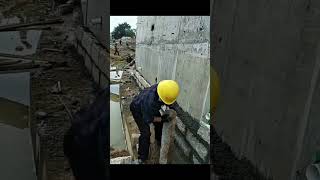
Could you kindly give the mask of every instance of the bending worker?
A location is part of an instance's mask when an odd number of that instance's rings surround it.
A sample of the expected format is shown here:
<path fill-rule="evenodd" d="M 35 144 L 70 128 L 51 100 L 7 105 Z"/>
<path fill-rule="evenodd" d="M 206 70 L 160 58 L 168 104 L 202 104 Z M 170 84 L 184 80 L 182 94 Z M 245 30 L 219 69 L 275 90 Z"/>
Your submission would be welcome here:
<path fill-rule="evenodd" d="M 171 109 L 175 110 L 176 100 L 179 94 L 179 86 L 176 81 L 172 80 L 163 80 L 156 84 L 155 84 L 150 87 L 143 90 L 140 94 L 135 97 L 130 105 L 130 109 L 132 113 L 134 119 L 140 131 L 139 143 L 138 152 L 138 164 L 144 164 L 147 159 L 149 155 L 150 139 L 151 134 L 150 129 L 150 124 L 153 123 L 155 127 L 155 138 L 160 146 L 161 144 L 161 140 L 162 128 L 163 122 L 167 122 L 171 120 L 166 110 L 170 108 Z"/>

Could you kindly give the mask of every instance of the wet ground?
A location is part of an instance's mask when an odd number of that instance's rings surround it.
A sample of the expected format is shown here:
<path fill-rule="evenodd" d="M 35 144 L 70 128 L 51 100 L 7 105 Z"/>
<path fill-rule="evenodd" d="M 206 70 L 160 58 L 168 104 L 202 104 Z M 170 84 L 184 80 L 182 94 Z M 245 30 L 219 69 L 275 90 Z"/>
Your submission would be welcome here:
<path fill-rule="evenodd" d="M 126 118 L 125 114 L 121 111 L 121 107 L 126 108 L 119 104 L 123 101 L 121 93 L 122 86 L 123 76 L 126 73 L 122 70 L 124 66 L 128 64 L 126 60 L 128 54 L 134 54 L 134 51 L 130 50 L 125 46 L 119 46 L 120 56 L 114 54 L 114 50 L 111 45 L 111 50 L 110 54 L 111 58 L 110 67 L 110 78 L 112 83 L 110 86 L 111 97 L 110 98 L 110 115 L 111 119 L 110 140 L 110 157 L 112 158 L 125 156 L 129 156 L 128 147 L 126 143 L 125 131 L 124 127 L 123 122 Z M 130 42 L 131 48 L 136 45 Z"/>
<path fill-rule="evenodd" d="M 115 149 L 121 149 L 119 150 L 127 149 L 127 147 L 125 141 L 125 137 L 122 120 L 120 105 L 119 88 L 119 84 L 112 84 L 110 87 L 111 96 L 110 97 L 110 147 L 114 148 Z"/>
<path fill-rule="evenodd" d="M 0 179 L 4 179 L 21 180 L 19 179 L 33 180 L 37 179 L 35 170 L 36 166 L 34 160 L 30 126 L 29 127 L 30 91 L 30 80 L 29 82 L 30 74 L 28 73 L 12 73 L 8 74 L 0 74 L 0 83 L 1 85 L 0 94 L 0 158 L 2 163 L 0 163 Z"/>
<path fill-rule="evenodd" d="M 37 4 L 27 0 L 25 2 L 10 8 L 2 8 L 7 10 L 2 12 L 0 17 L 9 19 L 17 17 L 22 23 L 51 19 L 54 17 L 61 17 L 65 23 L 50 25 L 51 30 L 43 30 L 39 31 L 35 30 L 23 32 L 6 32 L 6 35 L 0 35 L 0 59 L 20 58 L 32 65 L 37 64 L 35 67 L 31 66 L 26 69 L 19 67 L 20 71 L 31 71 L 31 77 L 31 126 L 35 128 L 40 136 L 41 150 L 46 152 L 47 172 L 49 180 L 71 179 L 71 172 L 63 152 L 63 138 L 64 134 L 70 125 L 70 120 L 68 110 L 73 113 L 94 100 L 97 88 L 84 66 L 82 57 L 79 56 L 71 43 L 73 39 L 73 33 L 79 22 L 79 7 L 75 7 L 73 13 L 61 16 L 56 13 L 56 9 L 52 9 L 49 0 L 39 0 Z M 54 87 L 59 82 L 60 82 L 62 92 L 56 94 Z M 2 5 L 10 2 L 0 0 L 0 10 Z M 18 66 L 12 66 L 13 69 Z"/>

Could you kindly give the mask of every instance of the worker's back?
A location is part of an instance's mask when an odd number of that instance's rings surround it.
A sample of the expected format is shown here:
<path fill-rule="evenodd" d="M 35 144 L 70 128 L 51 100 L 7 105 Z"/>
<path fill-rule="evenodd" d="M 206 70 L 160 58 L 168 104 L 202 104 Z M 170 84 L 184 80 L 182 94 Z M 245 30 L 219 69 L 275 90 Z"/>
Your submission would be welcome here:
<path fill-rule="evenodd" d="M 82 109 L 76 113 L 70 129 L 65 137 L 64 148 L 65 154 L 68 158 L 72 168 L 74 176 L 77 180 L 94 179 L 98 180 L 107 178 L 107 173 L 106 164 L 108 156 L 107 155 L 109 150 L 107 129 L 109 129 L 109 124 L 107 120 L 109 116 L 109 104 L 107 100 L 108 87 L 99 93 L 94 103 L 87 107 Z"/>

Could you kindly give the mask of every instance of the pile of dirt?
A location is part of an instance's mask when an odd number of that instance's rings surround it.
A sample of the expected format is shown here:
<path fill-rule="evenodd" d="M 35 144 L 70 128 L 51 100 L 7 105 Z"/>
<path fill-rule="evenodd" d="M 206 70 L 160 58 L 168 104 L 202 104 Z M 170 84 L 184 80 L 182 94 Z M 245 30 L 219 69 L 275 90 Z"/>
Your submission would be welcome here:
<path fill-rule="evenodd" d="M 130 63 L 131 60 L 134 59 L 135 55 L 135 45 L 134 43 L 130 43 L 128 48 L 125 43 L 121 45 L 120 46 L 118 42 L 118 50 L 120 55 L 116 55 L 114 54 L 115 50 L 113 45 L 111 43 L 110 50 L 110 65 L 113 66 L 120 68 L 123 68 L 126 64 Z"/>
<path fill-rule="evenodd" d="M 248 160 L 244 159 L 238 159 L 231 150 L 230 146 L 223 142 L 216 132 L 213 126 L 211 126 L 211 139 L 210 137 L 211 145 L 211 157 L 212 169 L 214 173 L 219 177 L 219 180 L 267 180 L 258 170 L 258 169 L 253 166 Z"/>
<path fill-rule="evenodd" d="M 110 151 L 110 158 L 113 158 L 126 156 L 130 156 L 129 152 L 126 150 L 116 150 L 114 149 Z"/>

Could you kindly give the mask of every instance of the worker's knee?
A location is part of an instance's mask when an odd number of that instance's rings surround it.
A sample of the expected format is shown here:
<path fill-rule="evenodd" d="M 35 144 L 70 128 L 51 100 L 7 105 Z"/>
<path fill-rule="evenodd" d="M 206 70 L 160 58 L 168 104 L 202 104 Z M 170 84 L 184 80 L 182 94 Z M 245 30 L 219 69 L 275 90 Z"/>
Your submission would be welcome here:
<path fill-rule="evenodd" d="M 142 137 L 146 138 L 150 138 L 151 134 L 151 133 L 149 128 L 145 128 L 140 132 Z"/>

